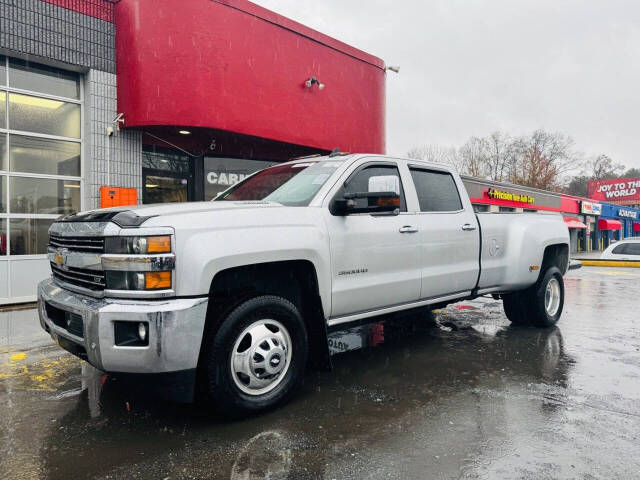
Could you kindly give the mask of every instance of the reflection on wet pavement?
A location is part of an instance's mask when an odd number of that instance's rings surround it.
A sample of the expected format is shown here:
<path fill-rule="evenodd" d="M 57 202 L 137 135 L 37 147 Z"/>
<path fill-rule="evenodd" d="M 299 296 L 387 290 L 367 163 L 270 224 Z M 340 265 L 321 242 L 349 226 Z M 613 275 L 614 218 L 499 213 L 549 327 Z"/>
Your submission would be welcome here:
<path fill-rule="evenodd" d="M 635 298 L 640 281 L 634 276 L 605 274 L 586 268 L 568 275 L 565 313 L 558 327 L 546 330 L 511 328 L 506 320 L 499 301 L 484 299 L 454 305 L 433 314 L 423 311 L 388 317 L 377 323 L 330 333 L 334 372 L 309 372 L 300 393 L 280 410 L 242 421 L 228 422 L 206 405 L 182 405 L 159 399 L 144 379 L 107 375 L 49 346 L 29 350 L 18 344 L 6 344 L 0 355 L 0 470 L 5 478 L 229 478 L 233 479 L 284 478 L 639 478 L 640 463 L 637 459 L 640 427 L 640 341 Z"/>

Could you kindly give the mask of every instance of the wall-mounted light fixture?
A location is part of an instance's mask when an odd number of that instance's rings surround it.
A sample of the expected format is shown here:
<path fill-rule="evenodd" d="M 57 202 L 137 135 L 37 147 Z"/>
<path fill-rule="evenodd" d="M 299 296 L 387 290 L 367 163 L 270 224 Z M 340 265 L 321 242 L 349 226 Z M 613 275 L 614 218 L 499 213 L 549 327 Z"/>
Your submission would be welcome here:
<path fill-rule="evenodd" d="M 312 88 L 313 84 L 317 84 L 319 90 L 323 90 L 325 88 L 325 84 L 321 82 L 316 78 L 314 77 L 310 77 L 309 79 L 304 82 L 306 88 Z"/>
<path fill-rule="evenodd" d="M 191 131 L 187 130 L 179 130 L 178 133 L 182 135 L 190 135 L 191 133 Z"/>

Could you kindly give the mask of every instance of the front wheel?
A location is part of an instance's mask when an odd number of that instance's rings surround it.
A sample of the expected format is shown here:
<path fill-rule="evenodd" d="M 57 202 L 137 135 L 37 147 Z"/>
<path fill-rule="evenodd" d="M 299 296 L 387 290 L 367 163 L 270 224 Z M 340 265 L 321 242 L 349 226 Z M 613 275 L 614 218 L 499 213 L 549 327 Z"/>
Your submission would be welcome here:
<path fill-rule="evenodd" d="M 505 295 L 503 299 L 504 310 L 511 322 L 518 325 L 530 325 L 542 328 L 554 326 L 561 316 L 564 303 L 564 284 L 562 274 L 557 267 L 549 267 L 542 274 L 540 279 L 532 286 L 525 290 Z"/>
<path fill-rule="evenodd" d="M 308 352 L 307 334 L 304 322 L 297 308 L 287 300 L 278 296 L 264 295 L 247 300 L 231 311 L 215 334 L 209 350 L 207 369 L 209 392 L 216 404 L 229 415 L 237 417 L 270 409 L 286 401 L 294 391 L 304 374 Z"/>

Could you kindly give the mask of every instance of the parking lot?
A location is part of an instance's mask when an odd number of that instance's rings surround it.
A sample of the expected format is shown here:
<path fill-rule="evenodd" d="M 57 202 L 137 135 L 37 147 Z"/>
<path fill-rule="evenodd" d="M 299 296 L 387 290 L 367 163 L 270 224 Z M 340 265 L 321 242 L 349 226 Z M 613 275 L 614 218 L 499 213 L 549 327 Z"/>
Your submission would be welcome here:
<path fill-rule="evenodd" d="M 152 479 L 355 478 L 507 478 L 640 478 L 640 408 L 640 269 L 587 267 L 567 274 L 565 312 L 556 328 L 544 330 L 510 327 L 499 301 L 485 298 L 450 306 L 431 315 L 422 311 L 331 334 L 334 368 L 333 372 L 308 372 L 301 392 L 286 406 L 269 414 L 234 422 L 221 418 L 207 405 L 181 405 L 157 398 L 141 381 L 107 376 L 61 350 L 40 329 L 34 309 L 0 313 L 0 469 L 3 478 L 19 479 L 146 478 Z"/>

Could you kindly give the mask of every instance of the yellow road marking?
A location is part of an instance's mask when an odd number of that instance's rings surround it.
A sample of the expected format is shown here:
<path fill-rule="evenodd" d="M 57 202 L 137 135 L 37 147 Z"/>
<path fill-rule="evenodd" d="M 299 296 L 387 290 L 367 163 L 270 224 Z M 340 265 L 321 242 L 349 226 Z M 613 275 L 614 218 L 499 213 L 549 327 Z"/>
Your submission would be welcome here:
<path fill-rule="evenodd" d="M 584 266 L 596 266 L 617 267 L 640 268 L 640 261 L 626 261 L 604 260 L 580 260 Z"/>

